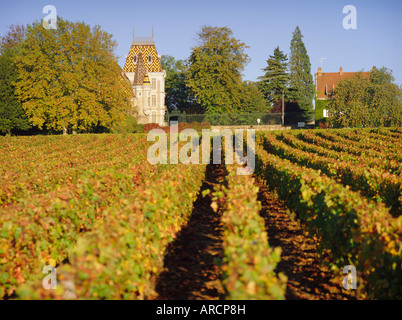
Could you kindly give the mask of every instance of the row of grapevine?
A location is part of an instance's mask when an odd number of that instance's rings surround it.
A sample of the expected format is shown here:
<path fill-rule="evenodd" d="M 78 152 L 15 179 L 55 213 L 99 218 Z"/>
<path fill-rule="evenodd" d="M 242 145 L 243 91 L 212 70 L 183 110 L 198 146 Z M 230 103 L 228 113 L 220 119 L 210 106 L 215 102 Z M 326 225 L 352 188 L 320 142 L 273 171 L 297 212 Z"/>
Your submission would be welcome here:
<path fill-rule="evenodd" d="M 254 179 L 250 176 L 237 175 L 235 165 L 227 165 L 228 174 L 226 180 L 227 187 L 215 192 L 216 198 L 224 198 L 225 208 L 222 214 L 222 220 L 224 227 L 224 237 L 223 241 L 224 255 L 222 268 L 223 272 L 223 284 L 226 291 L 226 298 L 236 300 L 253 299 L 271 300 L 284 299 L 287 277 L 282 274 L 276 275 L 274 269 L 280 260 L 281 248 L 271 248 L 268 243 L 268 237 L 263 219 L 259 214 L 260 204 L 257 200 L 258 188 L 254 183 Z"/>
<path fill-rule="evenodd" d="M 402 298 L 402 216 L 395 218 L 390 215 L 388 210 L 383 203 L 375 203 L 362 197 L 359 192 L 352 192 L 348 186 L 344 186 L 316 170 L 298 165 L 268 152 L 262 146 L 257 143 L 256 148 L 256 174 L 262 177 L 271 188 L 276 190 L 279 196 L 286 201 L 288 207 L 295 211 L 308 228 L 310 235 L 314 235 L 318 239 L 317 246 L 323 260 L 335 267 L 341 269 L 345 266 L 351 264 L 356 266 L 359 273 L 360 285 L 362 294 L 372 298 Z"/>
<path fill-rule="evenodd" d="M 370 168 L 361 163 L 352 163 L 344 160 L 340 160 L 330 157 L 307 152 L 297 148 L 300 145 L 289 139 L 290 146 L 282 141 L 287 137 L 281 134 L 281 140 L 278 140 L 274 134 L 261 135 L 261 142 L 267 151 L 289 160 L 300 165 L 319 170 L 342 183 L 349 186 L 355 191 L 359 191 L 370 199 L 374 199 L 378 202 L 384 202 L 387 206 L 391 208 L 392 213 L 396 216 L 400 215 L 402 211 L 402 179 L 397 175 L 382 171 L 376 168 Z"/>
<path fill-rule="evenodd" d="M 147 150 L 150 145 L 145 135 L 81 135 L 69 137 L 0 138 L 0 147 L 6 152 L 0 154 L 2 183 L 0 187 L 0 298 L 39 299 L 144 299 L 153 298 L 155 281 L 162 271 L 166 248 L 189 218 L 205 176 L 206 165 L 151 165 L 147 160 Z M 398 152 L 402 131 L 394 129 L 292 131 L 288 133 L 258 133 L 255 147 L 256 165 L 255 172 L 287 205 L 305 225 L 310 235 L 317 239 L 317 247 L 322 260 L 337 270 L 351 264 L 357 267 L 361 296 L 372 298 L 402 298 L 402 201 L 401 158 Z M 261 206 L 257 198 L 258 190 L 253 177 L 238 175 L 234 165 L 227 165 L 224 183 L 215 186 L 212 200 L 217 202 L 223 226 L 222 284 L 226 292 L 225 299 L 284 299 L 287 279 L 283 274 L 276 274 L 275 269 L 281 258 L 281 248 L 270 248 L 264 220 L 259 213 Z M 54 265 L 57 269 L 57 290 L 46 290 L 42 285 L 44 265 Z"/>
<path fill-rule="evenodd" d="M 349 141 L 356 143 L 360 148 L 376 150 L 381 153 L 393 153 L 397 154 L 395 147 L 393 143 L 389 143 L 384 139 L 377 141 L 373 140 L 369 134 L 363 134 L 364 131 L 340 130 L 334 130 L 333 132 L 339 137 L 347 139 L 349 143 Z M 390 137 L 387 138 L 390 139 Z"/>
<path fill-rule="evenodd" d="M 33 285 L 23 285 L 17 291 L 19 298 L 63 299 L 144 299 L 152 293 L 153 279 L 162 271 L 165 248 L 171 242 L 182 225 L 187 221 L 192 210 L 192 206 L 205 174 L 205 165 L 191 166 L 179 164 L 180 165 L 166 165 L 160 175 L 144 182 L 140 188 L 131 196 L 127 195 L 122 203 L 115 202 L 108 210 L 107 214 L 96 225 L 91 231 L 84 234 L 77 239 L 76 244 L 68 251 L 68 262 L 57 268 L 58 276 L 60 283 L 56 290 L 46 290 L 42 288 L 41 281 L 38 277 Z"/>
<path fill-rule="evenodd" d="M 165 249 L 189 217 L 193 203 L 204 177 L 205 165 L 150 165 L 146 160 L 148 144 L 144 136 L 94 136 L 90 139 L 84 135 L 75 137 L 54 137 L 36 140 L 31 147 L 22 139 L 6 146 L 14 161 L 3 168 L 3 175 L 9 182 L 1 189 L 4 201 L 1 210 L 2 233 L 0 239 L 1 297 L 14 296 L 23 299 L 67 299 L 71 298 L 98 299 L 145 299 L 152 293 L 154 281 L 162 269 Z M 258 215 L 257 189 L 253 188 L 253 180 L 245 176 L 241 181 L 229 167 L 228 186 L 226 198 L 229 210 L 224 213 L 226 265 L 222 267 L 227 271 L 224 281 L 230 299 L 238 297 L 284 299 L 285 280 L 282 274 L 279 280 L 273 271 L 280 258 L 280 249 L 269 249 L 263 219 Z M 57 267 L 57 290 L 47 290 L 42 287 L 42 281 L 45 275 L 41 272 L 44 266 L 49 264 Z M 248 225 L 243 231 L 232 233 L 235 227 L 243 229 L 242 224 L 247 221 Z M 238 197 L 247 197 L 242 205 L 236 202 Z M 36 149 L 34 154 L 29 152 L 30 147 Z M 234 214 L 240 210 L 242 215 Z M 9 186 L 19 186 L 13 189 Z"/>
<path fill-rule="evenodd" d="M 39 274 L 45 264 L 59 264 L 67 258 L 67 254 L 75 244 L 78 237 L 84 233 L 94 229 L 98 223 L 107 216 L 112 208 L 117 208 L 127 203 L 127 199 L 132 198 L 144 191 L 143 186 L 146 181 L 153 181 L 161 176 L 169 168 L 165 166 L 151 166 L 146 159 L 147 153 L 147 142 L 144 137 L 134 136 L 114 136 L 107 138 L 107 145 L 109 149 L 122 151 L 120 156 L 106 150 L 81 170 L 76 167 L 62 171 L 55 170 L 51 171 L 57 178 L 48 186 L 43 186 L 45 179 L 39 184 L 40 192 L 29 190 L 21 193 L 14 202 L 0 209 L 0 222 L 2 226 L 0 237 L 0 296 L 12 295 L 19 286 L 29 281 Z M 93 155 L 91 143 L 88 150 L 83 149 L 81 157 L 85 159 L 87 154 Z M 80 136 L 73 138 L 79 143 L 86 136 Z M 45 158 L 47 148 L 43 148 L 42 158 Z M 15 161 L 15 168 L 19 168 L 20 164 Z M 93 140 L 104 138 L 92 136 Z M 31 179 L 39 179 L 33 174 Z M 67 162 L 73 159 L 66 158 Z M 63 142 L 60 147 L 64 149 Z M 49 190 L 46 194 L 43 190 Z"/>
<path fill-rule="evenodd" d="M 323 132 L 316 133 L 305 131 L 305 132 L 301 132 L 295 135 L 289 135 L 283 141 L 288 143 L 290 145 L 297 144 L 300 149 L 310 152 L 338 159 L 344 159 L 351 162 L 364 164 L 368 167 L 380 168 L 391 173 L 400 174 L 401 168 L 399 163 L 400 161 L 391 155 L 375 151 L 371 149 L 362 149 L 355 146 L 351 143 L 347 143 L 343 140 L 339 139 L 335 140 L 328 140 L 322 136 Z M 291 140 L 289 136 L 295 137 Z M 296 142 L 295 138 L 300 139 Z"/>
<path fill-rule="evenodd" d="M 56 189 L 73 188 L 82 177 L 93 172 L 103 172 L 112 165 L 126 171 L 130 163 L 143 161 L 147 142 L 145 137 L 138 137 L 125 139 L 119 136 L 114 136 L 112 140 L 106 136 L 92 137 L 92 141 L 86 141 L 87 136 L 80 136 L 73 139 L 56 140 L 52 143 L 43 143 L 47 146 L 41 150 L 33 152 L 30 157 L 22 157 L 18 153 L 25 153 L 25 148 L 14 151 L 14 156 L 10 154 L 10 159 L 4 163 L 2 175 L 3 180 L 0 189 L 0 205 L 5 206 L 19 201 L 35 194 L 43 194 Z M 57 150 L 54 148 L 62 148 Z"/>
<path fill-rule="evenodd" d="M 402 156 L 395 151 L 395 145 L 391 148 L 386 149 L 381 147 L 378 143 L 374 143 L 373 141 L 368 142 L 361 138 L 356 140 L 350 139 L 346 137 L 336 133 L 336 130 L 317 130 L 313 132 L 315 133 L 310 132 L 314 136 L 318 138 L 320 137 L 330 142 L 347 147 L 351 147 L 354 151 L 347 151 L 354 154 L 362 155 L 366 155 L 371 157 L 382 158 L 392 158 L 392 160 L 402 161 Z M 384 135 L 384 139 L 388 139 Z"/>

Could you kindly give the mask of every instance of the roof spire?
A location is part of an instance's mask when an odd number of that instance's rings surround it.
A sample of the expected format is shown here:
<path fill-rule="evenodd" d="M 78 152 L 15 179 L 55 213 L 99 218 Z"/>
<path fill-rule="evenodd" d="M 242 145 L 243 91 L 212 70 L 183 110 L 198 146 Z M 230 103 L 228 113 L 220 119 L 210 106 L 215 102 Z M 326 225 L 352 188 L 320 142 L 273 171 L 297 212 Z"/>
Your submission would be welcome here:
<path fill-rule="evenodd" d="M 150 85 L 150 81 L 145 67 L 142 53 L 140 47 L 140 50 L 138 54 L 137 66 L 135 72 L 133 83 L 134 86 L 141 85 Z"/>

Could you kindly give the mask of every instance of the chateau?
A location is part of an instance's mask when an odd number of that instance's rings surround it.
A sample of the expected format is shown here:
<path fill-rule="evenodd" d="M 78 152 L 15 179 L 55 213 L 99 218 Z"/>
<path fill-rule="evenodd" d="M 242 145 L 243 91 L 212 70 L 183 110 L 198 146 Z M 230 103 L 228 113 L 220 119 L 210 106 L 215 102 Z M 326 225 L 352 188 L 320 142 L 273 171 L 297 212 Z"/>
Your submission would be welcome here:
<path fill-rule="evenodd" d="M 145 37 L 135 38 L 133 34 L 133 41 L 129 52 L 127 56 L 123 72 L 131 83 L 134 96 L 133 101 L 133 106 L 136 112 L 137 121 L 141 124 L 156 123 L 162 126 L 165 125 L 164 117 L 167 109 L 165 105 L 165 82 L 166 72 L 162 70 L 161 61 L 161 56 L 157 52 L 154 42 L 154 37 L 150 38 L 143 38 Z"/>

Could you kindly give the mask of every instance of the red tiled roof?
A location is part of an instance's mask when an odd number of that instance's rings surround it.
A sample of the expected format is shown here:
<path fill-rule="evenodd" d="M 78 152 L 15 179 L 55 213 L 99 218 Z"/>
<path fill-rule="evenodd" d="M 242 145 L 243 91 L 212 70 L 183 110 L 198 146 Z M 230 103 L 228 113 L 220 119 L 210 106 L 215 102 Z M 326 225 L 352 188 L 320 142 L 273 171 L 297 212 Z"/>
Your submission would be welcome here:
<path fill-rule="evenodd" d="M 331 91 L 336 88 L 336 87 L 341 80 L 350 78 L 360 73 L 360 72 L 343 72 L 341 67 L 339 72 L 332 72 L 320 73 L 320 67 L 315 75 L 316 89 L 318 99 L 326 99 Z M 361 73 L 363 78 L 370 76 L 370 72 L 361 72 Z"/>

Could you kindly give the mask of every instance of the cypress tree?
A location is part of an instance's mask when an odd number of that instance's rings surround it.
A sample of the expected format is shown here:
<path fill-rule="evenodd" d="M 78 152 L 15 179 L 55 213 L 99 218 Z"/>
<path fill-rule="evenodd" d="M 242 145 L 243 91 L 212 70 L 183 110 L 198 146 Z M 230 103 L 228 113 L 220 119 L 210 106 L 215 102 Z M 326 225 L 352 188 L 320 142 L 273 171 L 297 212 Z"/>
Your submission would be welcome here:
<path fill-rule="evenodd" d="M 306 48 L 302 40 L 303 37 L 298 25 L 293 33 L 293 35 L 290 46 L 290 57 L 289 61 L 291 100 L 298 103 L 299 106 L 303 113 L 303 120 L 308 121 L 312 119 L 314 112 L 312 105 L 312 101 L 314 96 L 314 84 L 311 72 L 311 65 L 309 56 L 308 56 Z"/>

